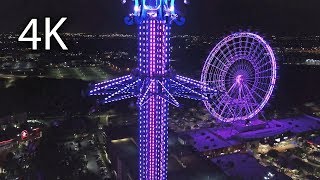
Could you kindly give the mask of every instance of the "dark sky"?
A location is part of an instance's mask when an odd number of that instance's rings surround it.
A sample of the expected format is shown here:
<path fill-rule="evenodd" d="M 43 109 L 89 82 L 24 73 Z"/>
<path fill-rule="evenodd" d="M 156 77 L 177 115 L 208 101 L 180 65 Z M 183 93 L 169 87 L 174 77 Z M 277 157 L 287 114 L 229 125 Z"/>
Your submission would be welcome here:
<path fill-rule="evenodd" d="M 190 0 L 191 4 L 187 7 L 178 7 L 185 15 L 187 19 L 186 25 L 178 28 L 181 32 L 198 34 L 207 33 L 211 34 L 234 31 L 241 29 L 245 30 L 249 29 L 265 33 L 286 34 L 320 34 L 320 0 Z M 0 32 L 6 32 L 10 31 L 20 33 L 32 17 L 37 18 L 42 21 L 46 15 L 57 19 L 62 16 L 67 16 L 68 18 L 63 30 L 69 32 L 134 32 L 134 28 L 128 28 L 123 22 L 123 17 L 131 11 L 128 7 L 123 7 L 119 0 L 1 0 L 0 5 Z"/>

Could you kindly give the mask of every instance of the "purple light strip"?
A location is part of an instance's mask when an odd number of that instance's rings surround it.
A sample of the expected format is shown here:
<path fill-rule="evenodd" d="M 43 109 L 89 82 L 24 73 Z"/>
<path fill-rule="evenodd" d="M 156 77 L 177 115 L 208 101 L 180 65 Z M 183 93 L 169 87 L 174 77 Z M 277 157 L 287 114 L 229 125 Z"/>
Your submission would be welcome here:
<path fill-rule="evenodd" d="M 211 88 L 210 88 L 208 84 L 204 82 L 194 80 L 190 78 L 182 77 L 184 76 L 177 75 L 176 78 L 181 81 L 194 85 L 198 86 L 201 89 L 207 91 L 212 91 L 214 92 L 215 90 Z"/>
<path fill-rule="evenodd" d="M 138 80 L 134 82 L 125 86 L 125 87 L 114 93 L 105 99 L 106 100 L 107 100 L 115 96 L 116 95 L 117 95 L 125 91 L 133 86 L 139 82 L 141 80 Z"/>
<path fill-rule="evenodd" d="M 179 85 L 180 86 L 184 87 L 184 88 L 189 90 L 191 92 L 200 96 L 204 99 L 208 99 L 208 98 L 204 96 L 204 95 L 200 93 L 195 91 L 188 87 L 172 79 L 171 80 L 171 81 Z"/>
<path fill-rule="evenodd" d="M 121 80 L 121 79 L 125 79 L 132 78 L 131 75 L 126 75 L 128 76 L 125 76 L 114 79 L 107 81 L 105 81 L 95 84 L 95 86 L 99 86 L 107 83 L 110 83 Z"/>
<path fill-rule="evenodd" d="M 173 103 L 173 105 L 179 107 L 179 104 L 177 100 L 176 102 L 176 100 L 169 91 L 165 88 L 164 84 L 159 81 L 157 81 L 162 87 L 162 88 L 166 93 L 167 94 L 168 94 L 170 99 L 172 99 Z"/>
<path fill-rule="evenodd" d="M 110 99 L 106 100 L 105 103 L 109 103 L 122 100 L 132 98 L 136 96 L 134 95 L 128 95 L 126 96 L 122 96 L 118 98 Z"/>
<path fill-rule="evenodd" d="M 150 89 L 152 85 L 153 82 L 154 84 L 154 81 L 150 81 L 150 82 L 147 89 L 141 98 L 140 98 L 138 103 L 140 107 L 141 106 L 143 105 L 149 100 L 145 100 L 148 95 L 149 95 Z"/>
<path fill-rule="evenodd" d="M 199 100 L 205 100 L 207 99 L 198 98 L 186 95 L 180 94 L 176 94 L 175 96 L 188 99 Z"/>
<path fill-rule="evenodd" d="M 115 80 L 107 81 L 103 83 L 105 86 L 101 87 L 95 87 L 94 90 L 91 90 L 90 93 L 95 93 L 93 92 L 99 91 L 105 89 L 107 89 L 113 86 L 117 85 L 122 84 L 127 81 L 130 80 L 134 79 L 133 78 L 132 76 L 124 76 L 126 77 L 122 77 Z M 104 84 L 108 84 L 106 85 Z"/>
<path fill-rule="evenodd" d="M 150 102 L 150 145 L 150 153 L 149 176 L 150 180 L 154 180 L 155 178 L 155 167 L 156 163 L 155 152 L 156 145 L 155 138 L 155 132 L 156 134 L 155 126 L 156 120 L 155 113 L 156 109 L 155 104 L 155 95 L 152 95 L 156 93 L 156 84 L 152 83 L 150 91 L 152 94 Z M 149 49 L 150 55 L 150 76 L 152 79 L 156 72 L 155 61 L 155 20 L 151 20 L 150 27 L 150 51 Z"/>

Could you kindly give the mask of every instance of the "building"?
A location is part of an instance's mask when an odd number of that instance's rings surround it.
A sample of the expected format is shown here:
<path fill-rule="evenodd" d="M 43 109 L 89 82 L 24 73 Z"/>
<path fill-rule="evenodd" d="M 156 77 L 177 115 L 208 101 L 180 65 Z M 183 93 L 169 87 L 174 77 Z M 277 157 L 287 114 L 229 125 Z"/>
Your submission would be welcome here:
<path fill-rule="evenodd" d="M 256 159 L 252 156 L 246 153 L 234 153 L 236 154 L 232 154 L 216 157 L 211 159 L 212 162 L 217 165 L 232 179 L 240 179 L 238 180 L 244 179 L 248 180 L 261 179 L 277 179 L 286 180 L 286 179 L 290 180 L 291 178 L 287 176 L 282 173 L 277 172 L 277 171 L 270 167 L 265 167 L 260 164 L 259 163 L 257 159 Z"/>

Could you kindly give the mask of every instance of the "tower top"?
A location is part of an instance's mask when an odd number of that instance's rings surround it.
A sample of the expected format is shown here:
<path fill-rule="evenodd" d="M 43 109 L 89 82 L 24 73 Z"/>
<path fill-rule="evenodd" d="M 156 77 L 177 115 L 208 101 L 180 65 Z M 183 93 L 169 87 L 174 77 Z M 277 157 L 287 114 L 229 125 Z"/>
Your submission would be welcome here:
<path fill-rule="evenodd" d="M 170 23 L 174 22 L 178 25 L 183 25 L 185 22 L 185 18 L 180 16 L 177 12 L 176 14 L 175 0 L 133 0 L 134 2 L 133 11 L 129 16 L 125 17 L 125 23 L 129 25 L 133 25 L 134 23 L 139 24 L 144 20 L 151 19 L 160 20 L 164 20 L 168 23 Z M 184 3 L 186 4 L 189 2 L 186 0 L 184 0 Z M 126 4 L 126 0 L 122 0 L 123 5 L 125 2 Z"/>

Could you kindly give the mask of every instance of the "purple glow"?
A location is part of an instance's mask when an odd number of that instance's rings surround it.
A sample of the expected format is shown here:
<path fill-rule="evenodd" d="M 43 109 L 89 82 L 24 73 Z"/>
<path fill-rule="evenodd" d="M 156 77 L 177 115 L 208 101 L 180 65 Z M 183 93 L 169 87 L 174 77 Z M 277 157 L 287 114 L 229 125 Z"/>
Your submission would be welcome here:
<path fill-rule="evenodd" d="M 243 80 L 243 75 L 239 75 L 237 76 L 236 77 L 236 83 L 238 84 L 242 84 Z"/>
<path fill-rule="evenodd" d="M 259 113 L 269 100 L 273 91 L 276 79 L 276 61 L 271 47 L 257 34 L 243 32 L 245 33 L 236 33 L 226 37 L 221 42 L 217 44 L 208 57 L 202 72 L 201 81 L 209 84 L 209 86 L 214 87 L 221 93 L 210 102 L 208 101 L 204 101 L 207 108 L 213 116 L 222 121 L 231 122 L 237 120 L 242 120 L 251 119 Z"/>

